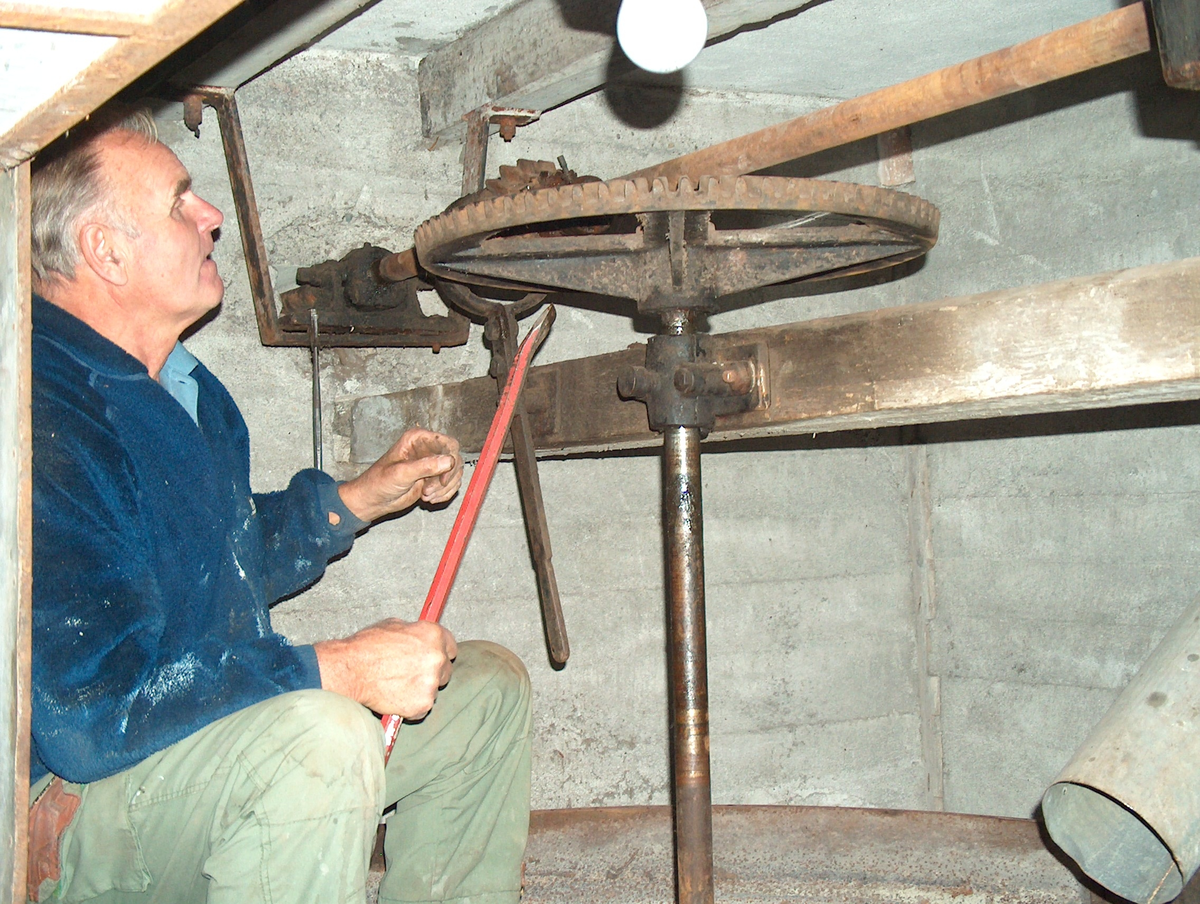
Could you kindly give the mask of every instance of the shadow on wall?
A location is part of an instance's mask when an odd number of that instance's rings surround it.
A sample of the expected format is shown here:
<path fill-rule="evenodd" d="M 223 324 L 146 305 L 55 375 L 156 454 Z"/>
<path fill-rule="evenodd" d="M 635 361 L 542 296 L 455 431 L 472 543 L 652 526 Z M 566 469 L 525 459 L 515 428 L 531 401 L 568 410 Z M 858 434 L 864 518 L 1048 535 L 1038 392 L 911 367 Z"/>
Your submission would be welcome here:
<path fill-rule="evenodd" d="M 604 96 L 610 111 L 623 123 L 633 128 L 645 130 L 656 128 L 670 119 L 681 105 L 686 82 L 685 72 L 657 74 L 639 70 L 624 54 L 616 41 L 616 19 L 622 0 L 557 0 L 564 23 L 572 29 L 613 36 L 612 50 L 606 69 Z M 710 46 L 746 32 L 764 29 L 778 21 L 795 17 L 830 0 L 812 0 L 796 8 L 762 21 L 749 23 L 710 42 Z"/>
<path fill-rule="evenodd" d="M 928 424 L 909 427 L 895 427 L 705 443 L 704 453 L 763 451 L 791 451 L 865 448 L 922 444 L 960 443 L 1006 439 L 1193 426 L 1200 425 L 1200 400 L 1086 410 Z"/>

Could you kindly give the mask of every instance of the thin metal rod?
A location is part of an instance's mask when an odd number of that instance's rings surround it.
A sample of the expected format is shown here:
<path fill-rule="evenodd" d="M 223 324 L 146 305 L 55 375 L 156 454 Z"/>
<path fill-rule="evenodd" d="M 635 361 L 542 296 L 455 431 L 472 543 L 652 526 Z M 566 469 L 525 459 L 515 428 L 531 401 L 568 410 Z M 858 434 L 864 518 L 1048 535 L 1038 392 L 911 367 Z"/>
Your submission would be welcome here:
<path fill-rule="evenodd" d="M 691 427 L 668 427 L 664 432 L 663 480 L 663 519 L 665 532 L 671 702 L 677 895 L 678 904 L 711 904 L 713 898 L 712 828 L 707 679 L 700 446 L 700 429 Z"/>
<path fill-rule="evenodd" d="M 312 383 L 312 413 L 313 453 L 314 469 L 323 470 L 323 433 L 319 354 L 319 326 L 317 309 L 313 306 L 310 310 L 310 340 Z"/>
<path fill-rule="evenodd" d="M 264 345 L 278 345 L 281 334 L 265 244 L 252 183 L 244 138 L 233 90 L 210 89 L 198 92 L 217 114 L 228 173 L 261 340 Z"/>

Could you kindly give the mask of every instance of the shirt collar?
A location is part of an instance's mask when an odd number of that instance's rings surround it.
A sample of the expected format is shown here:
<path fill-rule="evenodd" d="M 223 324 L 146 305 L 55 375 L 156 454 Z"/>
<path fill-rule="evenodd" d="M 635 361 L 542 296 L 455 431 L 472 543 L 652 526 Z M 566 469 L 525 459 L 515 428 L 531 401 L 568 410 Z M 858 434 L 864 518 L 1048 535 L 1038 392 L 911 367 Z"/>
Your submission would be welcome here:
<path fill-rule="evenodd" d="M 198 383 L 191 374 L 199 362 L 179 341 L 175 345 L 164 364 L 159 374 L 158 381 L 184 408 L 194 422 L 198 424 Z"/>

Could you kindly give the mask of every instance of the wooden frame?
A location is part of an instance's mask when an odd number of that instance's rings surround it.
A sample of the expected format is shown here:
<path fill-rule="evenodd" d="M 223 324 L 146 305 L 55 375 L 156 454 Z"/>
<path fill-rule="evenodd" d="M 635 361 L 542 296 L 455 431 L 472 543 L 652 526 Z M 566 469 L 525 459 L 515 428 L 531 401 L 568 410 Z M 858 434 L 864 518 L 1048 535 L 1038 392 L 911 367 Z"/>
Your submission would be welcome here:
<path fill-rule="evenodd" d="M 158 10 L 144 18 L 65 10 L 56 15 L 52 8 L 20 4 L 0 5 L 0 19 L 9 27 L 25 27 L 53 31 L 81 31 L 86 34 L 117 34 L 115 43 L 51 96 L 31 110 L 0 138 L 0 167 L 8 168 L 25 161 L 171 53 L 239 4 L 241 0 L 168 0 Z"/>
<path fill-rule="evenodd" d="M 1200 257 L 1186 260 L 935 302 L 710 336 L 711 355 L 715 361 L 743 359 L 751 348 L 765 403 L 748 412 L 718 418 L 709 440 L 716 441 L 937 422 L 1200 398 Z M 556 454 L 658 446 L 662 438 L 648 428 L 645 405 L 618 397 L 617 376 L 623 368 L 644 363 L 646 346 L 638 343 L 623 351 L 536 367 L 530 372 L 524 397 L 536 450 Z M 466 452 L 477 451 L 496 404 L 493 380 L 483 377 L 455 384 L 426 387 L 359 400 L 350 413 L 351 460 L 373 462 L 407 424 L 417 423 L 457 436 Z"/>

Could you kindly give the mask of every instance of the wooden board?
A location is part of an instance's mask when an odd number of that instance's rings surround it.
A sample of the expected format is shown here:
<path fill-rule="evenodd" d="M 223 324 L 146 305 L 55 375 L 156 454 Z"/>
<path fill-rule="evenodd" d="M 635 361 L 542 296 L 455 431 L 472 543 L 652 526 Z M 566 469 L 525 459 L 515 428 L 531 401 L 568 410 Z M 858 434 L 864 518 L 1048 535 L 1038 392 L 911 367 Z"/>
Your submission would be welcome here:
<path fill-rule="evenodd" d="M 1200 0 L 1150 0 L 1158 45 L 1165 81 L 1173 87 L 1200 91 Z"/>
<path fill-rule="evenodd" d="M 923 423 L 1200 398 L 1200 257 L 1185 260 L 973 296 L 714 336 L 716 352 L 757 345 L 765 367 L 766 404 L 753 411 L 718 419 L 709 441 Z M 645 347 L 637 344 L 628 350 L 534 368 L 528 378 L 525 399 L 535 446 L 546 454 L 656 446 L 660 438 L 649 430 L 643 404 L 618 398 L 615 381 L 622 367 L 643 363 Z M 417 423 L 458 436 L 466 451 L 478 451 L 495 408 L 496 388 L 489 377 L 362 399 L 350 411 L 351 460 L 364 463 L 377 459 L 406 427 Z"/>
<path fill-rule="evenodd" d="M 144 26 L 116 22 L 110 31 L 129 31 L 128 36 L 119 38 L 90 64 L 43 102 L 34 107 L 0 137 L 0 167 L 11 167 L 26 160 L 148 70 L 237 5 L 241 0 L 167 0 L 158 10 L 145 17 Z M 14 22 L 21 10 L 9 10 L 6 21 Z M 50 28 L 54 23 L 48 19 L 41 26 Z"/>

